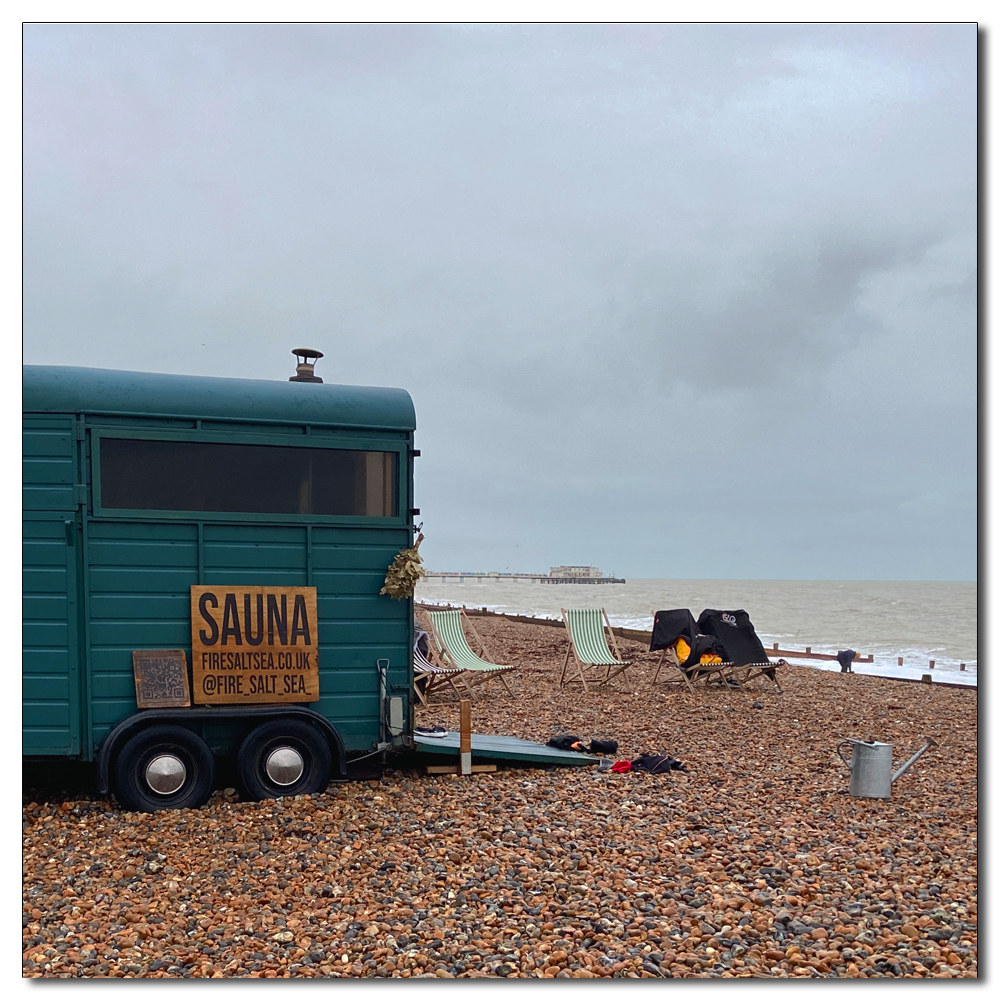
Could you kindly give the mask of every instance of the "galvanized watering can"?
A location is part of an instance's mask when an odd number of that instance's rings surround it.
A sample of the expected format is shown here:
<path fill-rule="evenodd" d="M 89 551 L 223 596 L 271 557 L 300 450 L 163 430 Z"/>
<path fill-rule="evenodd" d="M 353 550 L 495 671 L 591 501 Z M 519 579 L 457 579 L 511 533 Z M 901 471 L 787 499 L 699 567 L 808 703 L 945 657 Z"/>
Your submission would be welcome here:
<path fill-rule="evenodd" d="M 844 740 L 837 748 L 838 754 L 851 773 L 849 791 L 852 796 L 887 799 L 891 797 L 891 785 L 903 774 L 930 748 L 937 745 L 931 737 L 925 737 L 925 745 L 894 773 L 892 773 L 892 744 L 875 741 L 863 741 L 851 738 Z M 852 748 L 851 761 L 847 760 L 841 748 L 848 744 Z"/>

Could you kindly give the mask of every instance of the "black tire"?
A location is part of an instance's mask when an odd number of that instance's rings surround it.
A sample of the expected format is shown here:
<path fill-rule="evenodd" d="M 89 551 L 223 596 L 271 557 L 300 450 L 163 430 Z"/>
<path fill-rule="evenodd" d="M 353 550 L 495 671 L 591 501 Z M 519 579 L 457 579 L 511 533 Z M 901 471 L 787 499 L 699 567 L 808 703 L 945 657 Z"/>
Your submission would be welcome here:
<path fill-rule="evenodd" d="M 249 800 L 258 800 L 305 794 L 315 794 L 325 790 L 330 779 L 332 766 L 332 756 L 326 737 L 313 725 L 304 721 L 290 718 L 268 721 L 258 726 L 247 735 L 236 754 L 237 780 L 242 797 Z M 303 768 L 300 778 L 289 784 L 280 784 L 271 779 L 265 768 L 270 755 L 284 746 L 297 752 L 302 760 Z"/>
<path fill-rule="evenodd" d="M 203 739 L 191 731 L 179 725 L 154 725 L 141 731 L 129 739 L 117 756 L 114 767 L 114 792 L 119 802 L 125 810 L 150 812 L 165 809 L 196 808 L 204 804 L 213 790 L 215 771 L 215 762 L 213 754 Z M 161 794 L 153 790 L 146 779 L 147 769 L 152 761 L 163 755 L 169 755 L 181 761 L 186 772 L 180 787 L 168 794 Z"/>

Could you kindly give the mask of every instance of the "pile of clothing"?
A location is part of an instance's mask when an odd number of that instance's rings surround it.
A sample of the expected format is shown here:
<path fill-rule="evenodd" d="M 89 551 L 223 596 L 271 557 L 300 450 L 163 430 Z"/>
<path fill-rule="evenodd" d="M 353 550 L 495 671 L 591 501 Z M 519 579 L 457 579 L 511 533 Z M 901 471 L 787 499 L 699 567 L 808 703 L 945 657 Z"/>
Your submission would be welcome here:
<path fill-rule="evenodd" d="M 631 771 L 644 771 L 654 774 L 668 773 L 674 770 L 679 770 L 686 773 L 688 769 L 682 762 L 668 755 L 663 755 L 646 752 L 633 761 L 625 760 L 616 761 L 609 770 L 615 773 L 627 773 Z"/>
<path fill-rule="evenodd" d="M 646 771 L 653 774 L 668 773 L 673 770 L 688 771 L 687 767 L 681 762 L 670 756 L 647 752 L 642 753 L 635 761 L 623 760 L 615 761 L 609 769 L 615 773 L 626 773 L 632 771 Z M 569 734 L 554 737 L 548 741 L 546 745 L 558 749 L 597 754 L 611 754 L 617 751 L 619 745 L 617 740 L 604 740 L 592 739 L 587 744 L 582 737 Z M 606 769 L 602 761 L 602 770 Z"/>

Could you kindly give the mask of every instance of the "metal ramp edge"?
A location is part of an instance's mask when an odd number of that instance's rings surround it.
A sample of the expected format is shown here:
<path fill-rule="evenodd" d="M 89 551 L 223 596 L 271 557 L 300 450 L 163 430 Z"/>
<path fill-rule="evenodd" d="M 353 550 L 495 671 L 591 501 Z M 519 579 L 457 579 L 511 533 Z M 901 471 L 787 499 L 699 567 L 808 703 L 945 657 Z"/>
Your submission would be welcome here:
<path fill-rule="evenodd" d="M 474 762 L 494 761 L 517 761 L 552 766 L 579 766 L 599 763 L 600 757 L 572 751 L 563 751 L 534 742 L 512 737 L 479 734 L 473 733 L 471 737 L 471 749 Z M 455 730 L 440 736 L 432 736 L 414 731 L 415 749 L 417 753 L 441 757 L 458 758 L 460 734 Z"/>

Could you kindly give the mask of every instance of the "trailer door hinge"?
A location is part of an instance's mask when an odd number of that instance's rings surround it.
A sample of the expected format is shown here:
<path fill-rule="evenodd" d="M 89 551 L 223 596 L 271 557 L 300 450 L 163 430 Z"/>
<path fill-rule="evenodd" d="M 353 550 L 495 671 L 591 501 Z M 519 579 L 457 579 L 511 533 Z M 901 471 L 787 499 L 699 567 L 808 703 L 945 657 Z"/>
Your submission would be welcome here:
<path fill-rule="evenodd" d="M 85 440 L 85 423 L 81 420 L 76 420 L 74 423 L 74 432 L 75 440 L 80 441 Z"/>
<path fill-rule="evenodd" d="M 83 484 L 74 484 L 74 499 L 76 504 L 84 505 L 87 500 L 87 487 Z"/>

